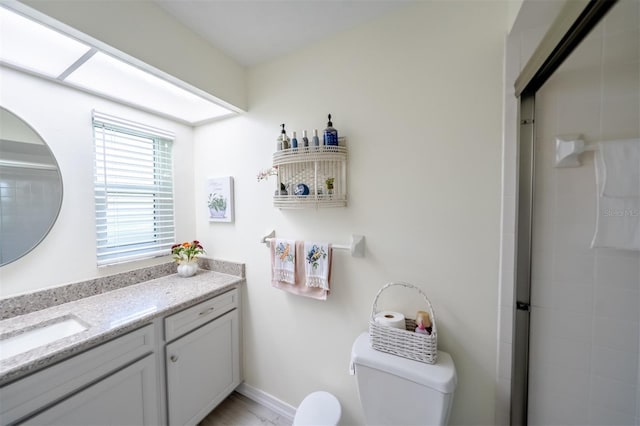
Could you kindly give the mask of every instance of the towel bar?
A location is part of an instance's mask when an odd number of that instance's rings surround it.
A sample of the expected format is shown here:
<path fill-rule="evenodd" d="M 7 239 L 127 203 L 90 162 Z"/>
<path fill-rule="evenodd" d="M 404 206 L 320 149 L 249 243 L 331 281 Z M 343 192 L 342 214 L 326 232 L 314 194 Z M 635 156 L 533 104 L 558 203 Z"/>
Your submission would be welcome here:
<path fill-rule="evenodd" d="M 581 135 L 577 134 L 571 135 L 556 136 L 556 148 L 555 167 L 579 167 L 581 164 L 579 159 L 579 155 L 587 151 L 594 151 L 597 149 L 595 144 L 587 144 L 581 139 Z"/>
<path fill-rule="evenodd" d="M 345 245 L 343 244 L 331 244 L 333 249 L 344 250 L 348 250 L 353 257 L 364 257 L 365 249 L 365 237 L 361 235 L 352 235 L 351 238 L 350 244 Z M 268 234 L 263 237 L 260 242 L 265 244 L 268 248 L 270 246 L 270 242 L 275 238 L 275 229 Z"/>

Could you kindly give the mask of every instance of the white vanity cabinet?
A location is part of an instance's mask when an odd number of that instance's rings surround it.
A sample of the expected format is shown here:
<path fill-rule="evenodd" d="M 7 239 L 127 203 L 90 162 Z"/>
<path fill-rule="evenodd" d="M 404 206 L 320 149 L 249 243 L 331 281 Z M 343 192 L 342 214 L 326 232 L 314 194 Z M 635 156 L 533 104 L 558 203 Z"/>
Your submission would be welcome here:
<path fill-rule="evenodd" d="M 174 339 L 165 346 L 166 365 L 168 421 L 170 425 L 195 425 L 232 392 L 240 383 L 240 356 L 238 304 L 238 290 L 231 291 L 199 304 L 165 319 L 165 332 L 167 341 Z"/>
<path fill-rule="evenodd" d="M 144 358 L 94 384 L 35 416 L 31 417 L 21 424 L 26 425 L 48 425 L 71 426 L 102 425 L 157 425 L 158 421 L 156 376 L 154 355 L 149 355 Z"/>
<path fill-rule="evenodd" d="M 157 425 L 159 417 L 157 377 L 156 373 L 154 327 L 148 325 L 0 388 L 0 424 L 75 425 L 104 425 L 108 424 Z"/>
<path fill-rule="evenodd" d="M 36 372 L 0 387 L 0 425 L 124 425 L 139 426 L 168 424 L 172 426 L 195 425 L 236 388 L 241 382 L 240 361 L 239 292 L 236 287 L 228 291 L 184 309 L 166 317 L 158 316 L 150 323 Z"/>

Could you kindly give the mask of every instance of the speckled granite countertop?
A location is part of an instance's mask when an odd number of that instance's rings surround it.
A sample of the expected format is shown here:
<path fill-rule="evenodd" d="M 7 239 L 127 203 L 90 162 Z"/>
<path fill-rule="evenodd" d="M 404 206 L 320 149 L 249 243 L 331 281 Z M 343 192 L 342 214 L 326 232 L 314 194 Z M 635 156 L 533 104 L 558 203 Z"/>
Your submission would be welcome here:
<path fill-rule="evenodd" d="M 164 317 L 229 290 L 244 282 L 244 278 L 233 275 L 200 269 L 194 277 L 184 278 L 174 274 L 153 279 L 114 290 L 0 321 L 0 331 L 4 337 L 34 328 L 47 322 L 54 322 L 58 319 L 71 316 L 88 325 L 87 329 L 81 332 L 54 342 L 0 361 L 0 386 L 27 374 L 64 359 L 132 330 L 149 323 L 155 318 Z"/>

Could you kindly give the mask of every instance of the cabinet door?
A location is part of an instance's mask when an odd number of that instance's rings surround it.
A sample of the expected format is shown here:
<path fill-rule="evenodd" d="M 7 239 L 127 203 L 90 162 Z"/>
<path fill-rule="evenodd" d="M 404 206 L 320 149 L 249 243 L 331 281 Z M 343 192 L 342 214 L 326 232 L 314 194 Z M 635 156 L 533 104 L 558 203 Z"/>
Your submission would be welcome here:
<path fill-rule="evenodd" d="M 148 356 L 90 386 L 39 414 L 26 420 L 23 424 L 28 425 L 62 425 L 67 426 L 76 425 L 80 426 L 93 425 L 158 425 L 157 388 L 154 354 Z"/>
<path fill-rule="evenodd" d="M 156 345 L 154 335 L 154 325 L 148 325 L 107 342 L 7 385 L 0 387 L 0 425 L 12 424 L 60 401 L 91 384 L 154 351 Z"/>
<path fill-rule="evenodd" d="M 172 426 L 183 425 L 194 425 L 201 420 L 239 385 L 239 343 L 238 312 L 234 310 L 178 339 L 166 346 L 167 382 L 169 422 Z"/>

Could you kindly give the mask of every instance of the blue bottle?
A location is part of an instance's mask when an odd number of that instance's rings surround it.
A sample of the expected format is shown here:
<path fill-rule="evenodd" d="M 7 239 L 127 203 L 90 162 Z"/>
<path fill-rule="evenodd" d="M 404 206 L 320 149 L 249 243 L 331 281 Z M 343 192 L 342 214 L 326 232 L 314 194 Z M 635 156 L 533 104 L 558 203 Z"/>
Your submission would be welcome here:
<path fill-rule="evenodd" d="M 298 141 L 296 136 L 296 132 L 294 131 L 293 130 L 293 135 L 291 141 L 291 146 L 293 149 L 293 150 L 297 151 L 298 147 Z"/>
<path fill-rule="evenodd" d="M 328 116 L 328 122 L 327 127 L 324 131 L 324 145 L 329 146 L 338 146 L 338 132 L 333 126 L 331 119 L 331 113 Z"/>
<path fill-rule="evenodd" d="M 318 130 L 316 129 L 314 129 L 314 134 L 312 138 L 312 143 L 315 148 L 319 147 L 319 143 Z"/>

